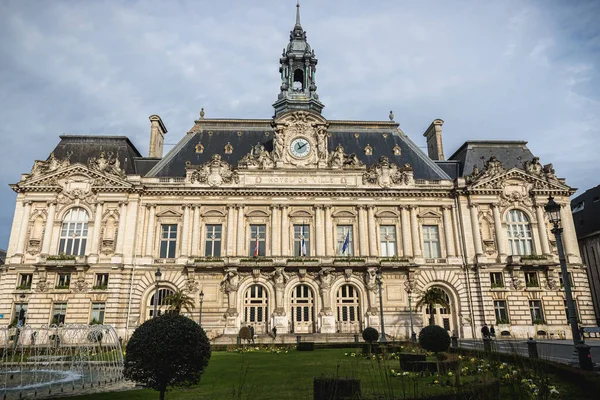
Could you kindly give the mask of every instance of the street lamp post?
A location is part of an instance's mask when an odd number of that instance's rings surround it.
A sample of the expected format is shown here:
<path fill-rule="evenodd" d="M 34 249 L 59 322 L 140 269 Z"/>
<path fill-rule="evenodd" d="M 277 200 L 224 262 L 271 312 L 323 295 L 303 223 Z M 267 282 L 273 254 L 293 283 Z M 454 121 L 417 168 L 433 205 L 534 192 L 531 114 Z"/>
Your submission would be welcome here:
<path fill-rule="evenodd" d="M 379 291 L 379 301 L 381 332 L 380 339 L 380 343 L 386 343 L 387 341 L 385 333 L 384 320 L 383 312 L 382 289 L 382 271 L 378 269 L 376 278 L 377 282 Z"/>
<path fill-rule="evenodd" d="M 158 311 L 158 303 L 159 301 L 158 296 L 159 282 L 162 275 L 162 274 L 159 267 L 156 271 L 155 274 L 155 285 L 154 306 L 153 317 L 154 319 L 157 315 Z"/>
<path fill-rule="evenodd" d="M 566 259 L 565 257 L 562 236 L 563 229 L 560 225 L 561 219 L 560 214 L 561 206 L 555 202 L 553 197 L 549 196 L 548 202 L 544 208 L 553 227 L 551 231 L 555 236 L 559 258 L 561 272 L 568 310 L 568 321 L 571 328 L 574 347 L 574 353 L 573 355 L 576 361 L 580 351 L 585 352 L 585 347 L 587 347 L 587 357 L 591 360 L 589 353 L 589 346 L 584 345 L 579 332 L 575 305 L 573 298 L 570 279 L 568 272 Z"/>
<path fill-rule="evenodd" d="M 199 295 L 200 304 L 199 311 L 199 326 L 202 327 L 202 314 L 203 302 L 204 294 L 202 289 Z"/>
<path fill-rule="evenodd" d="M 411 302 L 412 298 L 412 292 L 414 288 L 414 281 L 413 281 L 409 279 L 407 281 L 406 279 L 404 286 L 408 296 L 409 310 L 410 322 L 411 336 L 411 340 L 412 342 L 416 342 L 416 334 L 414 331 L 413 319 L 412 310 L 412 306 Z"/>

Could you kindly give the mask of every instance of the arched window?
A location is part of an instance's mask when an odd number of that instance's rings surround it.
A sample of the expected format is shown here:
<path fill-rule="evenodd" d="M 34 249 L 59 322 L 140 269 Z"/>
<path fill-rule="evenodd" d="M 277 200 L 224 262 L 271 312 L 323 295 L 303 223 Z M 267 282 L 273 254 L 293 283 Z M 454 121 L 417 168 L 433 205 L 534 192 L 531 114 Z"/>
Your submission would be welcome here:
<path fill-rule="evenodd" d="M 312 333 L 314 326 L 314 294 L 311 288 L 307 284 L 302 284 L 295 287 L 292 292 L 291 299 L 292 332 L 296 333 Z"/>
<path fill-rule="evenodd" d="M 157 313 L 160 317 L 160 315 L 166 312 L 168 304 L 165 302 L 165 298 L 170 295 L 174 294 L 174 291 L 168 288 L 159 288 L 157 294 L 154 290 L 152 296 L 149 297 L 147 307 L 147 313 L 149 318 L 152 318 L 154 315 L 154 309 L 155 295 L 157 295 Z"/>
<path fill-rule="evenodd" d="M 337 312 L 337 317 L 340 328 L 339 331 L 343 333 L 357 333 L 361 331 L 360 320 L 361 316 L 360 307 L 360 300 L 358 292 L 354 286 L 345 284 L 338 289 L 336 298 Z"/>
<path fill-rule="evenodd" d="M 533 252 L 533 246 L 531 226 L 530 225 L 529 220 L 525 213 L 520 210 L 512 209 L 506 215 L 507 234 L 509 246 L 510 255 L 531 255 Z"/>
<path fill-rule="evenodd" d="M 86 210 L 82 208 L 72 208 L 64 217 L 61 230 L 59 246 L 59 254 L 74 255 L 84 255 L 85 251 L 88 233 L 88 214 Z"/>
<path fill-rule="evenodd" d="M 304 89 L 304 74 L 302 70 L 297 68 L 294 72 L 293 81 L 293 89 L 298 91 Z"/>
<path fill-rule="evenodd" d="M 262 334 L 268 331 L 267 327 L 268 313 L 268 297 L 266 289 L 262 285 L 254 284 L 247 289 L 244 296 L 244 323 L 253 327 L 255 331 L 255 334 Z"/>

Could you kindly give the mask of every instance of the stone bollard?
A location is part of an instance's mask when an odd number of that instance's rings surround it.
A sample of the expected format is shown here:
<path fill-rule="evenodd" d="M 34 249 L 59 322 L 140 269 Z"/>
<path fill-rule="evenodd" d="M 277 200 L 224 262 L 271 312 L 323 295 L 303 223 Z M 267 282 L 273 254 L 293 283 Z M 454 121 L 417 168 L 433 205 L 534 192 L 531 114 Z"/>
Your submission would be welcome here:
<path fill-rule="evenodd" d="M 454 348 L 458 348 L 458 337 L 455 335 L 454 334 L 451 338 L 451 346 Z"/>
<path fill-rule="evenodd" d="M 575 348 L 577 349 L 579 361 L 580 368 L 584 370 L 591 371 L 593 370 L 594 364 L 593 364 L 590 352 L 590 346 L 582 343 L 576 345 Z"/>
<path fill-rule="evenodd" d="M 492 347 L 491 344 L 492 340 L 489 338 L 483 338 L 484 347 L 484 351 L 486 352 L 490 352 L 492 351 Z"/>
<path fill-rule="evenodd" d="M 529 338 L 527 342 L 529 359 L 530 358 L 535 359 L 539 358 L 537 346 L 537 342 L 532 338 Z"/>

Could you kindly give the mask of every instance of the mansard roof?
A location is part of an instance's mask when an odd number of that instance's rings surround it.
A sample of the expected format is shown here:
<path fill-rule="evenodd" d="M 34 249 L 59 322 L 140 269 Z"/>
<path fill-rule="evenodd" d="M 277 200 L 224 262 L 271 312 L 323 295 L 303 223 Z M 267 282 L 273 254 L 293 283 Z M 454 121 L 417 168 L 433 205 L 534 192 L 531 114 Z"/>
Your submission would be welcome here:
<path fill-rule="evenodd" d="M 196 121 L 194 128 L 146 175 L 150 177 L 185 177 L 186 160 L 193 165 L 200 165 L 210 161 L 212 154 L 219 154 L 222 160 L 234 166 L 260 142 L 268 152 L 273 151 L 273 133 L 272 120 L 235 120 L 204 119 Z M 353 153 L 366 165 L 376 164 L 381 156 L 386 156 L 390 161 L 401 167 L 408 163 L 414 170 L 414 179 L 436 180 L 451 179 L 447 174 L 421 151 L 398 127 L 398 123 L 387 121 L 328 121 L 328 131 L 331 135 L 328 145 L 328 151 L 333 152 L 340 144 L 348 155 Z M 231 144 L 231 153 L 224 151 L 227 144 Z M 397 145 L 400 149 L 400 154 L 396 156 L 394 149 Z M 371 147 L 372 152 L 365 151 L 367 147 Z"/>
<path fill-rule="evenodd" d="M 136 174 L 136 171 L 134 159 L 142 157 L 140 153 L 128 138 L 124 136 L 99 136 L 77 135 L 60 135 L 60 141 L 53 151 L 54 155 L 57 159 L 68 159 L 72 163 L 79 163 L 87 165 L 90 158 L 99 157 L 100 153 L 104 152 L 107 157 L 118 159 L 122 169 L 128 174 Z"/>
<path fill-rule="evenodd" d="M 574 223 L 578 239 L 581 239 L 596 234 L 600 234 L 600 185 L 588 190 L 571 201 Z"/>
<path fill-rule="evenodd" d="M 459 176 L 465 176 L 471 174 L 474 168 L 483 169 L 485 162 L 493 156 L 497 158 L 506 169 L 517 168 L 523 169 L 523 163 L 531 160 L 534 156 L 526 145 L 527 141 L 498 141 L 489 140 L 485 141 L 466 141 L 448 160 L 459 162 Z"/>

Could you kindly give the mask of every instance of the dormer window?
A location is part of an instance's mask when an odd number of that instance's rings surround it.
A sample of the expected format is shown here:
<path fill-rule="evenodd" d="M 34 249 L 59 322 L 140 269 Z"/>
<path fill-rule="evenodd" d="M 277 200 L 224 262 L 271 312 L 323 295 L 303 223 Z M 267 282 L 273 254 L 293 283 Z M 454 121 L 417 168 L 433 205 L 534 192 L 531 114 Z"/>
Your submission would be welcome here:
<path fill-rule="evenodd" d="M 294 91 L 300 91 L 304 90 L 304 74 L 302 70 L 297 68 L 294 72 L 293 81 L 293 85 L 292 87 Z"/>

